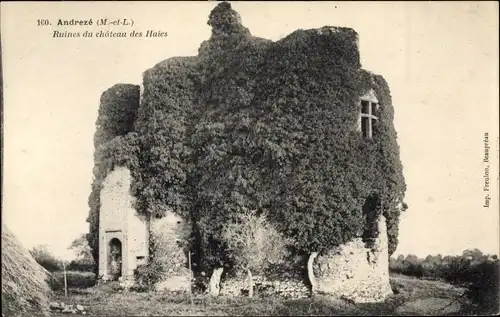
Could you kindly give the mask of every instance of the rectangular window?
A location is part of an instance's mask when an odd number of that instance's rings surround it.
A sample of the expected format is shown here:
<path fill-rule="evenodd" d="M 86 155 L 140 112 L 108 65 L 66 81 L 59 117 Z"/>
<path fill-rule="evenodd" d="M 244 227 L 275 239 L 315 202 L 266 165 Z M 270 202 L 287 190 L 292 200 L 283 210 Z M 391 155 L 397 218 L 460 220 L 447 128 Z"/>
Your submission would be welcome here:
<path fill-rule="evenodd" d="M 360 100 L 361 107 L 360 112 L 360 127 L 363 137 L 370 138 L 373 136 L 373 132 L 376 125 L 378 119 L 377 114 L 378 105 L 376 102 L 365 100 Z"/>
<path fill-rule="evenodd" d="M 138 256 L 137 255 L 136 260 L 137 265 L 142 265 L 146 264 L 146 260 L 145 256 Z"/>

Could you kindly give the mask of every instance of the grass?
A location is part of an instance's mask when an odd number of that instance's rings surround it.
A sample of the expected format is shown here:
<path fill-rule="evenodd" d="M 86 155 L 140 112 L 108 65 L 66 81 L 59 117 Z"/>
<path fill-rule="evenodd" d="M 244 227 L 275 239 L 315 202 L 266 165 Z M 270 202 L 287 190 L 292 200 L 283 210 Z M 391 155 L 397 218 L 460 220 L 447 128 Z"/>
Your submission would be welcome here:
<path fill-rule="evenodd" d="M 37 263 L 8 228 L 2 222 L 2 252 L 1 256 L 2 264 L 2 315 L 11 316 L 41 316 L 48 315 L 48 301 L 51 291 L 47 283 L 50 277 L 49 273 Z"/>
<path fill-rule="evenodd" d="M 323 296 L 316 296 L 312 298 L 289 300 L 274 298 L 253 298 L 241 297 L 235 298 L 219 297 L 215 298 L 204 295 L 194 295 L 192 306 L 189 297 L 185 295 L 154 292 L 148 293 L 120 292 L 111 284 L 82 289 L 70 289 L 69 295 L 66 299 L 63 294 L 58 294 L 56 299 L 67 304 L 81 304 L 86 308 L 87 316 L 265 316 L 317 316 L 350 315 L 372 316 L 377 315 L 456 315 L 466 302 L 452 302 L 462 294 L 463 290 L 443 282 L 429 281 L 399 276 L 393 276 L 391 282 L 396 294 L 383 303 L 369 304 L 351 304 L 339 299 L 334 299 Z M 443 310 L 439 309 L 449 304 L 453 304 Z"/>

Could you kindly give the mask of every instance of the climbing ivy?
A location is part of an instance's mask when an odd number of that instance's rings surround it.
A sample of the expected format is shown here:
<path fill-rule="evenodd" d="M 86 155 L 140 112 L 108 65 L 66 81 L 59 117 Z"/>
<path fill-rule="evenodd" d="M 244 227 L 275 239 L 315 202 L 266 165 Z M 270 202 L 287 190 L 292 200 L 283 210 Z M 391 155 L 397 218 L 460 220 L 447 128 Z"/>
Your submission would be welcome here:
<path fill-rule="evenodd" d="M 174 211 L 185 218 L 189 217 L 191 199 L 189 188 L 186 183 L 191 159 L 191 150 L 188 135 L 193 108 L 196 103 L 196 96 L 193 78 L 196 74 L 194 68 L 197 58 L 173 58 L 159 64 L 144 73 L 144 91 L 135 128 L 140 137 L 143 148 L 140 154 L 140 173 L 144 186 L 137 197 L 140 212 L 149 214 L 153 217 L 162 217 L 168 211 Z"/>
<path fill-rule="evenodd" d="M 134 192 L 140 191 L 141 183 L 140 184 L 141 176 L 138 172 L 138 153 L 141 152 L 137 133 L 132 132 L 139 104 L 139 86 L 135 85 L 120 84 L 112 87 L 103 93 L 96 122 L 96 131 L 94 137 L 95 150 L 94 155 L 93 181 L 91 187 L 91 192 L 89 196 L 88 203 L 90 208 L 87 220 L 89 224 L 89 232 L 87 239 L 92 250 L 92 254 L 96 263 L 98 263 L 99 221 L 100 199 L 100 192 L 102 187 L 102 183 L 109 172 L 116 166 L 124 165 L 129 167 L 131 171 L 133 180 L 132 184 Z"/>
<path fill-rule="evenodd" d="M 399 218 L 406 188 L 393 121 L 394 116 L 389 87 L 383 78 L 362 69 L 359 58 L 357 33 L 353 29 L 328 27 L 312 30 L 298 30 L 276 42 L 254 37 L 240 23 L 241 19 L 228 3 L 222 2 L 211 13 L 208 23 L 212 28 L 211 38 L 200 46 L 198 57 L 173 57 L 144 72 L 144 90 L 140 108 L 128 108 L 127 113 L 120 116 L 120 107 L 102 107 L 96 139 L 101 140 L 96 148 L 96 173 L 89 204 L 91 208 L 91 232 L 97 232 L 98 196 L 101 181 L 113 165 L 122 164 L 129 166 L 132 172 L 138 212 L 161 218 L 169 209 L 192 221 L 196 258 L 203 260 L 203 267 L 231 263 L 221 236 L 223 224 L 235 220 L 243 210 L 254 209 L 265 212 L 279 231 L 294 241 L 292 246 L 298 252 L 326 251 L 363 234 L 367 227 L 367 220 L 383 214 L 387 220 L 390 254 L 396 249 Z M 380 102 L 379 119 L 371 139 L 364 138 L 356 130 L 359 113 L 358 98 L 372 88 Z M 366 201 L 374 197 L 377 204 L 367 210 Z M 138 102 L 137 97 L 130 97 L 130 103 Z M 96 248 L 95 234 L 91 244 Z"/>
<path fill-rule="evenodd" d="M 222 224 L 234 220 L 235 215 L 245 208 L 265 209 L 279 229 L 288 236 L 294 238 L 298 252 L 326 251 L 361 235 L 366 227 L 367 214 L 362 210 L 368 198 L 376 194 L 378 205 L 371 210 L 370 220 L 383 213 L 387 220 L 391 253 L 396 249 L 399 214 L 398 204 L 403 200 L 405 187 L 393 123 L 393 113 L 389 89 L 383 78 L 361 69 L 357 44 L 357 34 L 353 29 L 325 27 L 319 30 L 299 30 L 275 43 L 251 37 L 245 28 L 225 27 L 226 32 L 215 32 L 200 52 L 201 75 L 200 96 L 202 108 L 199 122 L 192 138 L 195 155 L 195 193 L 200 207 L 197 211 L 204 238 L 200 243 L 215 260 L 226 263 L 224 247 L 219 236 Z M 375 129 L 374 139 L 365 139 L 356 130 L 359 113 L 358 99 L 371 88 L 380 99 L 380 123 Z M 221 17 L 220 21 L 235 21 L 237 18 Z M 234 15 L 229 9 L 219 14 Z"/>

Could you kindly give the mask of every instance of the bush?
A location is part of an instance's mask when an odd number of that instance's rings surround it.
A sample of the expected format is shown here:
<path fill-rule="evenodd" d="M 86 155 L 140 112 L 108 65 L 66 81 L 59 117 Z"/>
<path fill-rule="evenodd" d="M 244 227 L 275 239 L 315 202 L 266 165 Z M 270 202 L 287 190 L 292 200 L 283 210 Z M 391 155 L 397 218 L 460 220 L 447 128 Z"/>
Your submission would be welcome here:
<path fill-rule="evenodd" d="M 233 263 L 241 269 L 247 272 L 249 280 L 249 297 L 253 297 L 253 274 L 260 273 L 272 264 L 280 262 L 284 257 L 286 249 L 286 241 L 275 229 L 272 225 L 270 225 L 264 215 L 258 215 L 253 211 L 247 210 L 239 214 L 239 221 L 234 223 L 225 223 L 222 235 Z"/>
<path fill-rule="evenodd" d="M 36 246 L 29 251 L 37 263 L 43 267 L 50 272 L 55 272 L 63 269 L 62 262 L 49 252 L 45 246 Z"/>
<path fill-rule="evenodd" d="M 134 271 L 134 275 L 135 283 L 133 287 L 134 291 L 140 292 L 144 292 L 151 291 L 153 287 L 151 286 L 153 285 L 151 275 L 152 273 L 148 265 L 139 265 Z"/>
<path fill-rule="evenodd" d="M 467 297 L 471 300 L 472 304 L 471 310 L 476 314 L 499 314 L 500 297 L 499 293 L 500 287 L 499 283 L 500 279 L 500 263 L 497 259 L 496 261 L 490 261 L 482 263 L 472 268 L 467 280 L 471 283 L 467 292 Z"/>
<path fill-rule="evenodd" d="M 391 258 L 390 265 L 390 271 L 396 273 L 428 279 L 437 279 L 444 280 L 454 285 L 467 288 L 465 295 L 471 301 L 471 306 L 465 309 L 467 313 L 480 314 L 491 314 L 498 313 L 500 300 L 499 293 L 500 263 L 497 257 L 484 255 L 478 250 L 465 250 L 461 256 L 428 256 L 425 260 L 420 259 L 413 255 L 409 255 L 405 258 L 401 256 L 396 259 Z"/>
<path fill-rule="evenodd" d="M 90 272 L 95 272 L 96 268 L 96 266 L 93 262 L 89 262 L 82 260 L 74 260 L 70 262 L 71 263 L 67 266 L 67 270 L 70 271 Z"/>
<path fill-rule="evenodd" d="M 135 281 L 134 290 L 139 292 L 152 291 L 155 289 L 155 284 L 159 282 L 165 272 L 165 269 L 163 265 L 157 261 L 151 260 L 147 264 L 138 266 L 134 271 L 134 275 Z"/>
<path fill-rule="evenodd" d="M 79 289 L 92 287 L 96 285 L 97 281 L 95 273 L 90 272 L 70 271 L 66 271 L 67 281 L 67 288 L 77 288 Z M 50 287 L 51 285 L 52 290 L 57 291 L 64 290 L 64 271 L 59 271 L 52 274 L 53 278 L 50 282 Z"/>

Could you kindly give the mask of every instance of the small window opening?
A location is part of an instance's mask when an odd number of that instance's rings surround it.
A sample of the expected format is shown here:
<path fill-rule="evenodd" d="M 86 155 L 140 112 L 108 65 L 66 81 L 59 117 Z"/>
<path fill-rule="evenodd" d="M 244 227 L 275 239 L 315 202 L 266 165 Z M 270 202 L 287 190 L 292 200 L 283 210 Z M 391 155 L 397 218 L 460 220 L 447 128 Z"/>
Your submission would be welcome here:
<path fill-rule="evenodd" d="M 136 259 L 137 266 L 145 265 L 146 264 L 146 260 L 145 256 L 137 256 Z"/>

